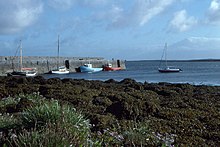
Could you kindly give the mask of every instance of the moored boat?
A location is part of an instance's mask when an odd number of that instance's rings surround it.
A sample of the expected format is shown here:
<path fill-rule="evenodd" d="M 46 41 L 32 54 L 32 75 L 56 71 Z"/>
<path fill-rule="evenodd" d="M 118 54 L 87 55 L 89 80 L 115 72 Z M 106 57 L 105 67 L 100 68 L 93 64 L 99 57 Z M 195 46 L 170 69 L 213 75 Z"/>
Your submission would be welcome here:
<path fill-rule="evenodd" d="M 170 66 L 163 68 L 159 68 L 158 71 L 162 73 L 176 72 L 180 72 L 183 71 L 179 68 L 171 67 Z"/>
<path fill-rule="evenodd" d="M 65 67 L 67 66 L 62 66 L 58 67 L 60 62 L 60 58 L 59 54 L 60 50 L 59 45 L 59 34 L 58 37 L 58 50 L 57 59 L 58 57 L 57 69 L 54 69 L 49 72 L 49 73 L 54 74 L 69 74 L 69 70 Z"/>
<path fill-rule="evenodd" d="M 90 64 L 84 64 L 84 65 L 79 67 L 79 71 L 81 72 L 85 72 L 89 73 L 102 71 L 104 69 L 102 68 L 96 68 L 92 67 L 92 64 L 88 63 Z"/>
<path fill-rule="evenodd" d="M 23 60 L 22 53 L 22 43 L 20 39 L 20 60 L 19 64 L 20 68 L 19 70 L 14 70 L 14 66 L 13 69 L 13 71 L 8 73 L 7 72 L 7 76 L 24 76 L 29 77 L 36 76 L 37 72 L 36 68 L 24 68 L 23 65 L 22 60 L 23 62 L 22 58 Z"/>
<path fill-rule="evenodd" d="M 122 68 L 120 67 L 112 67 L 112 63 L 111 65 L 110 63 L 105 65 L 104 64 L 103 71 L 111 71 L 122 70 Z"/>
<path fill-rule="evenodd" d="M 164 49 L 161 59 L 162 62 L 163 56 L 165 56 L 165 60 L 164 58 L 165 63 L 165 67 L 163 67 L 159 66 L 158 71 L 162 73 L 168 73 L 179 72 L 183 71 L 179 68 L 178 68 L 170 66 L 167 65 L 167 43 L 165 43 L 165 45 Z M 161 66 L 161 61 L 160 64 Z"/>
<path fill-rule="evenodd" d="M 51 73 L 54 74 L 68 74 L 69 72 L 69 71 L 65 66 L 62 66 L 58 67 L 58 69 L 51 70 Z"/>
<path fill-rule="evenodd" d="M 7 72 L 7 76 L 22 76 L 31 77 L 36 76 L 37 72 L 36 73 L 36 68 L 22 68 L 21 71 L 15 71 L 8 73 Z"/>

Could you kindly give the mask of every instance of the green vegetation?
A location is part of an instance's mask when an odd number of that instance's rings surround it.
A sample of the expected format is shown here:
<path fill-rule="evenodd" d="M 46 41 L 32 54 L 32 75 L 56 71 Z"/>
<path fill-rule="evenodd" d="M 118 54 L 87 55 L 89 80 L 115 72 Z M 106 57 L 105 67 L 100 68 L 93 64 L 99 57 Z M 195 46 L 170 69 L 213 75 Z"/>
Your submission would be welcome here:
<path fill-rule="evenodd" d="M 107 128 L 103 130 L 103 132 L 98 131 L 97 133 L 91 132 L 91 126 L 88 119 L 85 119 L 83 115 L 78 111 L 70 105 L 64 103 L 62 104 L 55 100 L 48 100 L 38 94 L 31 94 L 29 95 L 17 95 L 19 96 L 5 98 L 0 101 L 1 114 L 0 117 L 0 144 L 6 146 L 26 146 L 30 147 L 35 146 L 46 146 L 50 147 L 59 146 L 93 146 L 126 145 L 136 145 L 140 144 L 142 145 L 157 144 L 157 145 L 161 144 L 154 134 L 152 134 L 146 123 L 138 123 L 131 121 L 127 122 L 127 127 L 123 128 L 119 125 L 112 128 Z M 27 102 L 22 106 L 26 109 L 20 109 L 19 104 L 23 101 Z M 7 112 L 9 107 L 15 109 L 10 113 Z"/>
<path fill-rule="evenodd" d="M 2 134 L 1 139 L 1 144 L 5 144 L 7 146 L 65 146 L 69 146 L 74 143 L 76 145 L 85 145 L 89 144 L 90 125 L 88 120 L 84 119 L 83 115 L 78 112 L 70 106 L 66 104 L 61 105 L 55 100 L 47 100 L 38 95 L 34 94 L 35 95 L 28 95 L 18 96 L 14 98 L 10 97 L 2 100 L 1 103 L 1 109 L 8 108 L 8 105 L 14 105 L 15 108 L 18 108 L 18 104 L 25 99 L 31 105 L 27 108 L 22 111 L 16 110 L 15 113 L 2 113 L 0 117 L 0 129 Z"/>

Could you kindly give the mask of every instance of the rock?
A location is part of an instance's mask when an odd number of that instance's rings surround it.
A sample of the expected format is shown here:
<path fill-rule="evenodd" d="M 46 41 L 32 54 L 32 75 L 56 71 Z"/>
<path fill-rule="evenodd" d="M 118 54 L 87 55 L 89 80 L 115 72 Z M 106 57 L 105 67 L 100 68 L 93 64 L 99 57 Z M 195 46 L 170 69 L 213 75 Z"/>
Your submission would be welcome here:
<path fill-rule="evenodd" d="M 30 78 L 0 77 L 0 98 L 16 95 L 21 93 L 25 94 L 29 93 L 38 92 L 43 96 L 49 99 L 56 99 L 62 102 L 67 102 L 74 106 L 78 110 L 84 113 L 94 126 L 91 130 L 100 131 L 114 126 L 120 126 L 119 122 L 133 121 L 142 122 L 148 121 L 152 131 L 157 132 L 161 134 L 165 133 L 175 134 L 175 144 L 182 146 L 198 146 L 202 145 L 209 146 L 218 146 L 220 143 L 219 139 L 220 134 L 220 130 L 219 126 L 220 122 L 220 115 L 219 111 L 220 105 L 220 86 L 197 86 L 188 84 L 152 83 L 141 83 L 131 79 L 125 79 L 119 82 L 112 79 L 107 80 L 104 82 L 95 80 L 73 79 L 65 79 L 53 78 L 47 80 L 39 76 L 38 77 Z M 2 111 L 13 113 L 31 105 L 31 103 L 25 99 L 22 99 L 19 105 L 8 105 L 7 109 L 1 108 Z"/>

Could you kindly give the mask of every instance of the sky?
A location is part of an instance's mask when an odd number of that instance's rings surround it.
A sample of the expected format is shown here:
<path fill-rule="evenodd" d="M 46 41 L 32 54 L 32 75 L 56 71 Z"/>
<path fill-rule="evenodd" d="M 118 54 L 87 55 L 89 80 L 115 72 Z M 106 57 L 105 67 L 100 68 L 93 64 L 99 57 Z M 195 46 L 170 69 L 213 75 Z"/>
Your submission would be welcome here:
<path fill-rule="evenodd" d="M 165 43 L 168 43 L 167 58 L 170 59 L 180 60 L 197 59 L 220 59 L 220 0 L 0 0 L 0 56 L 14 56 L 22 40 L 23 56 L 57 56 L 57 46 L 58 34 L 60 37 L 60 56 L 77 57 L 102 57 L 106 59 L 141 60 L 157 60 L 161 58 Z"/>

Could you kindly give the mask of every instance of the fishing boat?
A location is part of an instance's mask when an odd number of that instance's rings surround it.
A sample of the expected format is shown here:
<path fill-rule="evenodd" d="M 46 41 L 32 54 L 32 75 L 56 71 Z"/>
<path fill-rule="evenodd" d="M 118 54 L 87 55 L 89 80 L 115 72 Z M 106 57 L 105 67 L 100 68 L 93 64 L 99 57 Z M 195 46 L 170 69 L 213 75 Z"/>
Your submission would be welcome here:
<path fill-rule="evenodd" d="M 179 68 L 177 68 L 173 66 L 168 66 L 167 61 L 167 43 L 165 43 L 165 45 L 163 53 L 161 59 L 160 65 L 158 69 L 159 72 L 164 73 L 168 73 L 179 72 L 183 71 Z M 164 55 L 165 57 L 164 61 L 165 63 L 165 67 L 161 67 L 161 64 L 163 60 Z"/>
<path fill-rule="evenodd" d="M 50 72 L 53 74 L 68 74 L 69 72 L 69 71 L 65 66 L 62 66 L 58 67 L 58 69 L 55 69 Z"/>
<path fill-rule="evenodd" d="M 111 71 L 122 70 L 122 68 L 120 67 L 112 67 L 112 64 L 109 63 L 105 65 L 104 64 L 103 71 Z"/>
<path fill-rule="evenodd" d="M 19 67 L 20 65 L 20 70 L 14 70 L 14 65 L 13 67 L 13 71 L 8 73 L 7 72 L 7 76 L 22 76 L 31 77 L 36 76 L 37 72 L 36 68 L 24 68 L 23 66 L 23 62 L 22 58 L 23 60 L 22 53 L 22 42 L 20 39 L 20 48 L 19 46 L 20 50 L 20 60 L 19 65 L 20 63 Z"/>
<path fill-rule="evenodd" d="M 57 56 L 58 60 L 57 65 L 57 69 L 54 69 L 49 72 L 49 73 L 56 74 L 69 74 L 69 70 L 65 67 L 67 66 L 59 66 L 60 62 L 60 58 L 59 54 L 60 50 L 59 45 L 59 34 L 58 37 L 58 52 Z"/>
<path fill-rule="evenodd" d="M 90 63 L 86 64 L 84 64 L 84 65 L 79 67 L 79 71 L 81 72 L 85 72 L 89 73 L 102 71 L 104 69 L 102 68 L 96 68 L 92 67 L 92 64 Z"/>

